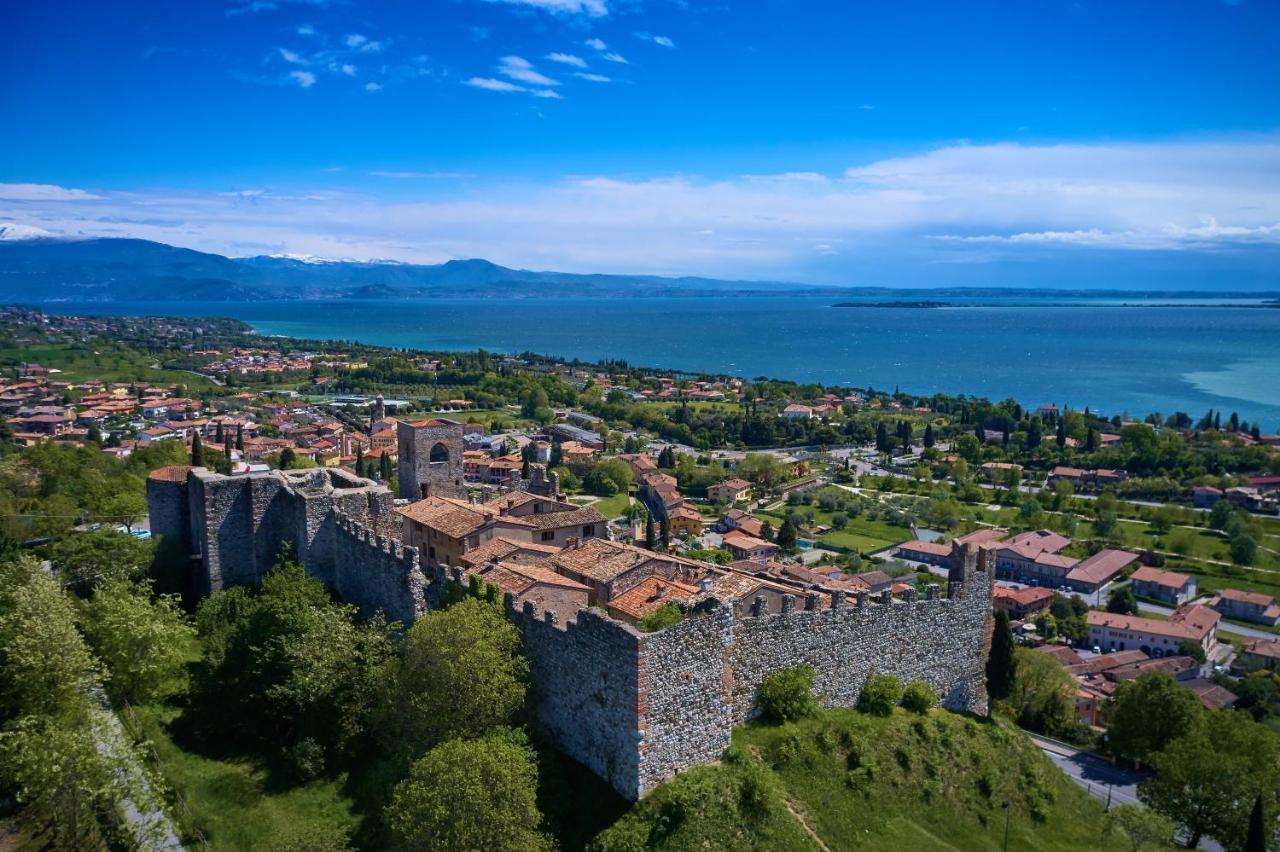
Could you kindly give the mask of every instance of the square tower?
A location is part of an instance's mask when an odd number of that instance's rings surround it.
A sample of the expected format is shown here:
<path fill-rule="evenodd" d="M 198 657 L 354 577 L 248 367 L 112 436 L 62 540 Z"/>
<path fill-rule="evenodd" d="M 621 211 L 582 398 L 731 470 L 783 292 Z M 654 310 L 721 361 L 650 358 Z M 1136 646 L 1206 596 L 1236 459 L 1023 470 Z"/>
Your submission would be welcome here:
<path fill-rule="evenodd" d="M 414 422 L 400 421 L 397 426 L 399 496 L 414 502 L 429 496 L 465 497 L 463 450 L 463 423 L 441 417 Z"/>

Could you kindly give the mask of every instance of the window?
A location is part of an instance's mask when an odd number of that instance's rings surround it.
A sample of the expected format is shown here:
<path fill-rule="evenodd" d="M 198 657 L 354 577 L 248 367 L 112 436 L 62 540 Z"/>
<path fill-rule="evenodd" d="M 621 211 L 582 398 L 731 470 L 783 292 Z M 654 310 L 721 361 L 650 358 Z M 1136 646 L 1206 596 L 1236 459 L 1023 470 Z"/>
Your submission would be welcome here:
<path fill-rule="evenodd" d="M 541 532 L 541 541 L 553 541 L 555 537 L 555 530 L 549 530 Z"/>
<path fill-rule="evenodd" d="M 582 537 L 593 537 L 595 534 L 595 529 L 594 525 L 585 525 L 582 529 Z"/>

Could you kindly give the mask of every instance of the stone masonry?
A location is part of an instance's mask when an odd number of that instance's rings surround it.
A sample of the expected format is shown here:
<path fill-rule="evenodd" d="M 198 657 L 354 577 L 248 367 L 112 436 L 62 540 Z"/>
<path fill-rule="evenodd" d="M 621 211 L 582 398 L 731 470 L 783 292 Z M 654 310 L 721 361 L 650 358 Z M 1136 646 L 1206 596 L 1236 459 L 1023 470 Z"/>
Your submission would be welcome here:
<path fill-rule="evenodd" d="M 397 461 L 399 480 L 399 497 L 413 501 L 432 496 L 461 498 L 466 496 L 463 449 L 463 423 L 441 417 L 415 422 L 400 421 L 397 426 Z"/>
<path fill-rule="evenodd" d="M 768 673 L 808 663 L 816 670 L 815 690 L 828 706 L 854 706 L 869 675 L 881 673 L 930 682 L 949 710 L 986 713 L 984 665 L 990 640 L 993 566 L 978 563 L 977 548 L 956 554 L 946 597 L 935 584 L 920 598 L 911 590 L 901 600 L 885 595 L 831 593 L 829 606 L 818 607 L 818 595 L 783 595 L 781 611 L 771 613 L 760 599 L 741 616 L 729 604 L 708 596 L 675 625 L 648 635 L 595 609 L 581 610 L 563 623 L 552 610 L 537 611 L 531 602 L 517 610 L 513 594 L 505 597 L 506 612 L 521 634 L 531 670 L 531 692 L 540 722 L 564 752 L 606 779 L 621 795 L 636 799 L 682 770 L 718 760 L 730 741 L 732 726 L 756 714 L 756 690 Z M 255 583 L 274 562 L 283 541 L 291 541 L 306 569 L 348 601 L 408 623 L 437 602 L 448 581 L 465 582 L 461 569 L 425 567 L 416 548 L 401 545 L 386 487 L 339 472 L 312 471 L 224 477 L 197 467 L 186 472 L 185 484 L 173 473 L 148 481 L 151 516 L 167 534 L 177 534 L 186 518 L 184 541 L 195 555 L 195 575 L 202 594 L 236 583 Z"/>

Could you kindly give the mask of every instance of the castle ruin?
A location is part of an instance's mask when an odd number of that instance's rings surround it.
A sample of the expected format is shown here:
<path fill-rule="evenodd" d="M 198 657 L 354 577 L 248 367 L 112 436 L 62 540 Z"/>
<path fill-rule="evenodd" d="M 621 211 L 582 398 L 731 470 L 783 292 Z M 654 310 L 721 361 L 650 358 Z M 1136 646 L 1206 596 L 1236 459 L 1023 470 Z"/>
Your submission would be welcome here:
<path fill-rule="evenodd" d="M 637 798 L 680 771 L 718 759 L 730 742 L 732 727 L 755 714 L 756 689 L 769 672 L 808 664 L 816 670 L 815 690 L 828 706 L 854 706 L 868 677 L 880 673 L 929 682 L 947 709 L 983 714 L 987 709 L 984 668 L 990 638 L 993 568 L 976 546 L 955 552 L 947 591 L 934 584 L 922 595 L 910 589 L 900 596 L 798 588 L 774 607 L 758 596 L 745 607 L 707 593 L 675 625 L 647 634 L 593 606 L 564 617 L 507 593 L 505 611 L 522 636 L 531 671 L 531 691 L 539 720 L 563 752 L 587 766 L 627 798 Z M 306 570 L 360 610 L 408 623 L 435 605 L 449 582 L 467 582 L 463 568 L 428 565 L 415 548 L 404 545 L 388 488 L 337 470 L 312 470 L 224 476 L 199 468 L 175 467 L 153 471 L 147 486 L 153 532 L 179 540 L 191 556 L 191 585 L 202 595 L 235 584 L 257 584 L 275 561 L 282 545 L 290 541 Z M 445 471 L 460 461 L 459 445 L 442 437 L 454 432 L 439 425 L 401 424 L 401 451 L 413 447 L 415 463 L 401 467 L 411 490 L 458 487 Z M 444 444 L 450 458 L 430 462 L 436 443 Z"/>

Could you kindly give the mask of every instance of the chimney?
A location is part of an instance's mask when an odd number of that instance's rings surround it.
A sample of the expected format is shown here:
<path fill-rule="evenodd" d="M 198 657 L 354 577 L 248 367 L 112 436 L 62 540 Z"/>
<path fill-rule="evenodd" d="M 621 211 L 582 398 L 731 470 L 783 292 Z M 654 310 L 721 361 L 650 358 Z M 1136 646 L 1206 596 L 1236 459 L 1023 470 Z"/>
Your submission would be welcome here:
<path fill-rule="evenodd" d="M 566 549 L 578 549 L 580 541 L 578 537 L 569 537 L 566 541 Z"/>
<path fill-rule="evenodd" d="M 705 574 L 698 580 L 698 586 L 700 593 L 705 593 L 709 592 L 712 586 L 712 580 L 709 574 Z"/>

